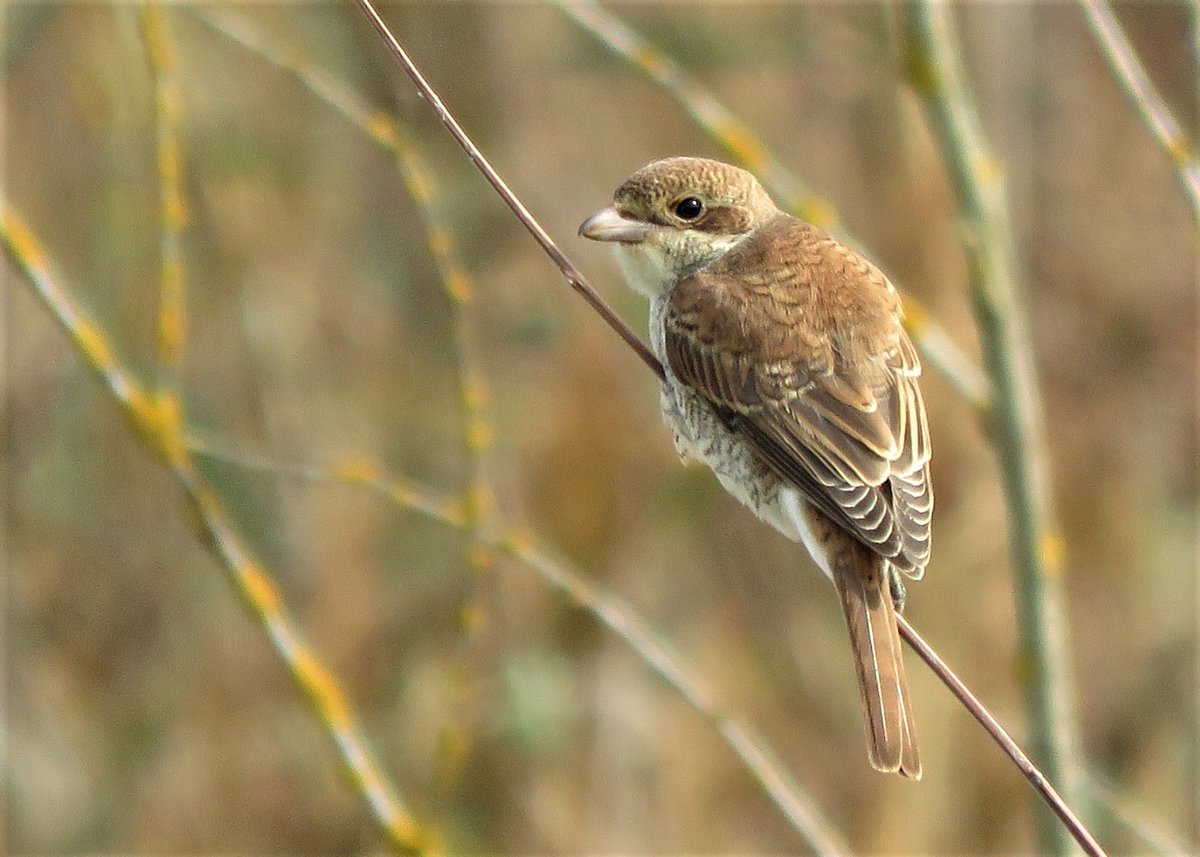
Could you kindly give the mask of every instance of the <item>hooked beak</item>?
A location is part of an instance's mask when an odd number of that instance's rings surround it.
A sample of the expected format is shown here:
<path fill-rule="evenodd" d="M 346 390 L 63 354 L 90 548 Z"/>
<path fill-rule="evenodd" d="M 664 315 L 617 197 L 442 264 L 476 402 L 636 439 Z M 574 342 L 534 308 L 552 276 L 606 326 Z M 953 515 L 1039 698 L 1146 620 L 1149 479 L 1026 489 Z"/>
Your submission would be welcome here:
<path fill-rule="evenodd" d="M 651 227 L 648 223 L 623 217 L 615 208 L 611 206 L 598 211 L 586 219 L 579 228 L 579 235 L 592 240 L 630 244 L 638 244 L 645 240 Z"/>

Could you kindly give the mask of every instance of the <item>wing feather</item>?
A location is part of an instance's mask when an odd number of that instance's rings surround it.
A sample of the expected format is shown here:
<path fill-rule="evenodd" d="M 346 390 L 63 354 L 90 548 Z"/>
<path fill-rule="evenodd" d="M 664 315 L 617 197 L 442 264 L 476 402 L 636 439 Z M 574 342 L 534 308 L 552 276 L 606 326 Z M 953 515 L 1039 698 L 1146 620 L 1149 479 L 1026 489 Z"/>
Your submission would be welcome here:
<path fill-rule="evenodd" d="M 675 284 L 664 314 L 665 358 L 674 376 L 705 398 L 730 428 L 741 433 L 772 470 L 865 545 L 916 578 L 928 562 L 932 495 L 928 473 L 930 452 L 928 428 L 917 380 L 921 368 L 915 349 L 899 323 L 899 303 L 894 290 L 879 271 L 811 226 L 782 217 L 763 238 L 792 243 L 794 256 L 809 263 L 762 274 L 767 255 L 755 247 L 734 249 L 724 259 Z M 756 253 L 753 279 L 737 273 L 748 268 L 739 253 Z"/>

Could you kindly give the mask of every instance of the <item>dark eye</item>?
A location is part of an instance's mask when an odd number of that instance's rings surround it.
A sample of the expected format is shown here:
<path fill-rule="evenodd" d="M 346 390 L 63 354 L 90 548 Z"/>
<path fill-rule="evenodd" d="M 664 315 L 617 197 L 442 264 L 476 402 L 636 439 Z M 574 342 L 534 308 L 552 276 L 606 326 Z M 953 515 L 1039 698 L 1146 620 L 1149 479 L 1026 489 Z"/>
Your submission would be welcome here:
<path fill-rule="evenodd" d="M 685 221 L 692 221 L 698 218 L 704 211 L 704 206 L 701 200 L 695 197 L 690 196 L 677 201 L 672 208 L 676 216 Z"/>

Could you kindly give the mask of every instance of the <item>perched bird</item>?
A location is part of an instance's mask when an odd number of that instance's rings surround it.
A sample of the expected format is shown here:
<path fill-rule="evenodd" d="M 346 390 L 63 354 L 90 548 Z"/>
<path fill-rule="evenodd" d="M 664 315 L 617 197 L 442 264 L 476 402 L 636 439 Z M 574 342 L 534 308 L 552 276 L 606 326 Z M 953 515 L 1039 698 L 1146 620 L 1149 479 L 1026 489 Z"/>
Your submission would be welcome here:
<path fill-rule="evenodd" d="M 918 579 L 929 561 L 932 496 L 928 467 L 930 446 L 916 351 L 901 325 L 902 309 L 896 289 L 875 266 L 815 227 L 781 212 L 751 173 L 718 161 L 678 157 L 652 162 L 618 186 L 611 205 L 593 214 L 579 227 L 582 237 L 613 243 L 628 285 L 650 298 L 650 344 L 666 370 L 660 405 L 680 456 L 706 463 L 729 492 L 790 539 L 801 541 L 836 587 L 848 627 L 869 740 L 869 760 L 875 768 L 917 779 L 921 773 L 895 612 L 904 602 L 900 573 Z"/>

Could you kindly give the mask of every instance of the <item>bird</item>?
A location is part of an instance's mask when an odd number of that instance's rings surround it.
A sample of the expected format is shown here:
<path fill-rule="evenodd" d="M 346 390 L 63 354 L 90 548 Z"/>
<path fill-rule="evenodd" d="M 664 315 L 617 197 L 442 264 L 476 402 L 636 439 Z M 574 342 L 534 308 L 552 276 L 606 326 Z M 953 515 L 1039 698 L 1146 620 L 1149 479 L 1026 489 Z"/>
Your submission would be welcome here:
<path fill-rule="evenodd" d="M 578 229 L 582 237 L 612 244 L 627 285 L 648 298 L 651 349 L 662 365 L 661 409 L 681 459 L 706 463 L 726 490 L 786 537 L 801 543 L 835 586 L 848 630 L 866 729 L 869 761 L 875 769 L 919 780 L 921 768 L 896 617 L 904 602 L 903 578 L 920 579 L 929 561 L 932 505 L 929 428 L 918 382 L 922 365 L 902 324 L 903 310 L 897 290 L 877 266 L 820 229 L 782 211 L 750 172 L 715 160 L 675 156 L 645 165 L 617 187 L 610 205 L 589 216 Z"/>

